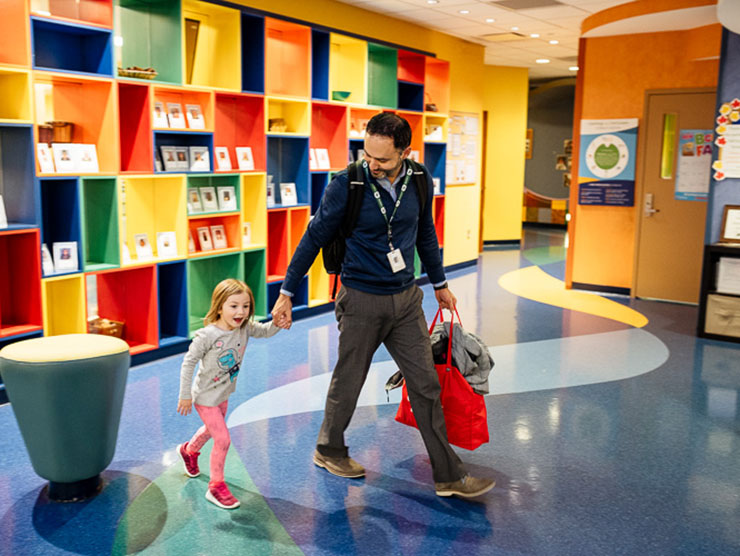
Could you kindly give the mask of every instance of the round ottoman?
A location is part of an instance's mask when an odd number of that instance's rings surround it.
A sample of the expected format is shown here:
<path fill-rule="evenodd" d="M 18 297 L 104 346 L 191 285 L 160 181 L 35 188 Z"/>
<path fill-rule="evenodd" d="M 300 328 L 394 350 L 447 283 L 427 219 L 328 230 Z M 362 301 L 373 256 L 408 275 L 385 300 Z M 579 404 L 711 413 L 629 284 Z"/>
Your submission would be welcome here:
<path fill-rule="evenodd" d="M 70 334 L 25 340 L 8 345 L 0 351 L 0 371 L 33 467 L 38 475 L 50 481 L 48 493 L 50 499 L 58 501 L 82 500 L 97 493 L 101 489 L 100 473 L 109 465 L 114 455 L 130 358 L 128 345 L 122 340 L 114 337 L 92 334 Z"/>

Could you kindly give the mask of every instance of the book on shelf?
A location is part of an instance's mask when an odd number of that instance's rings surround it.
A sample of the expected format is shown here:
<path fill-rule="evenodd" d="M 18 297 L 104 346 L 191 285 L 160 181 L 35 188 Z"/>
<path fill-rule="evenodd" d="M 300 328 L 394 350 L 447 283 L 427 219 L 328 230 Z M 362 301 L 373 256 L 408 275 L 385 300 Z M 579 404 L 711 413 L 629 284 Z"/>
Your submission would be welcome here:
<path fill-rule="evenodd" d="M 138 261 L 149 260 L 153 258 L 153 253 L 151 245 L 149 242 L 148 235 L 145 233 L 138 234 L 134 234 L 135 249 Z"/>
<path fill-rule="evenodd" d="M 434 185 L 434 189 L 433 194 L 436 195 L 440 195 L 441 193 L 441 179 L 438 177 L 433 177 L 432 180 Z"/>
<path fill-rule="evenodd" d="M 214 212 L 219 210 L 215 187 L 211 186 L 200 188 L 201 198 L 204 213 L 205 212 Z"/>
<path fill-rule="evenodd" d="M 164 170 L 170 172 L 179 170 L 179 166 L 177 158 L 177 154 L 174 146 L 161 146 L 160 148 L 162 159 L 164 166 Z"/>
<path fill-rule="evenodd" d="M 228 245 L 224 225 L 220 224 L 218 225 L 211 225 L 210 227 L 213 246 L 216 249 L 224 249 L 228 248 Z"/>
<path fill-rule="evenodd" d="M 192 232 L 189 228 L 188 233 L 188 251 L 189 253 L 193 253 L 196 251 L 195 244 L 192 234 Z"/>
<path fill-rule="evenodd" d="M 197 227 L 199 245 L 201 251 L 209 251 L 213 250 L 213 244 L 211 238 L 210 230 L 208 226 Z"/>
<path fill-rule="evenodd" d="M 318 168 L 316 156 L 316 149 L 314 148 L 310 148 L 309 151 L 309 170 L 317 170 Z"/>
<path fill-rule="evenodd" d="M 190 213 L 198 213 L 203 212 L 203 206 L 200 193 L 198 188 L 188 188 L 188 208 Z"/>
<path fill-rule="evenodd" d="M 199 104 L 185 104 L 186 112 L 186 116 L 189 129 L 196 129 L 201 130 L 205 129 L 205 121 Z"/>
<path fill-rule="evenodd" d="M 58 173 L 74 173 L 76 170 L 76 166 L 74 152 L 75 145 L 72 143 L 52 143 L 52 150 L 57 174 Z"/>
<path fill-rule="evenodd" d="M 201 171 L 210 172 L 210 165 L 209 148 L 206 146 L 189 146 L 189 153 L 190 164 L 189 171 Z"/>
<path fill-rule="evenodd" d="M 251 147 L 236 147 L 236 151 L 237 159 L 239 170 L 246 171 L 253 171 L 255 168 L 252 150 Z"/>
<path fill-rule="evenodd" d="M 328 149 L 324 148 L 316 148 L 316 153 L 317 163 L 318 169 L 324 170 L 324 169 L 328 170 L 331 166 L 328 151 Z"/>
<path fill-rule="evenodd" d="M 251 222 L 242 222 L 242 243 L 243 247 L 248 247 L 251 243 Z"/>
<path fill-rule="evenodd" d="M 99 168 L 96 148 L 96 144 L 75 144 L 74 153 L 76 165 L 76 171 L 80 173 L 95 173 L 99 172 Z"/>
<path fill-rule="evenodd" d="M 233 211 L 237 210 L 237 205 L 235 193 L 235 188 L 232 186 L 220 186 L 217 188 L 219 209 L 222 211 Z"/>
<path fill-rule="evenodd" d="M 156 149 L 155 150 L 155 171 L 160 172 L 164 171 L 163 165 L 162 158 L 160 154 L 160 150 Z"/>
<path fill-rule="evenodd" d="M 153 121 L 152 125 L 156 128 L 169 128 L 168 116 L 163 103 L 159 101 L 155 101 L 153 111 Z"/>
<path fill-rule="evenodd" d="M 54 163 L 52 153 L 50 148 L 48 144 L 44 142 L 37 144 L 37 160 L 38 160 L 41 173 L 54 173 L 55 171 Z"/>
<path fill-rule="evenodd" d="M 185 119 L 183 115 L 182 107 L 180 103 L 171 103 L 167 102 L 167 115 L 168 119 L 169 127 L 175 129 L 186 129 L 186 124 Z"/>
<path fill-rule="evenodd" d="M 188 147 L 182 146 L 174 146 L 175 151 L 176 165 L 177 170 L 185 171 L 189 171 L 190 165 L 188 155 Z"/>
<path fill-rule="evenodd" d="M 266 185 L 266 194 L 267 198 L 266 202 L 267 208 L 271 208 L 275 206 L 275 185 L 272 180 L 272 176 L 268 174 L 268 182 Z"/>
<path fill-rule="evenodd" d="M 0 230 L 8 227 L 7 215 L 4 202 L 2 195 L 0 195 Z"/>
<path fill-rule="evenodd" d="M 131 257 L 129 249 L 127 244 L 125 241 L 121 243 L 121 264 L 123 265 L 130 264 L 131 262 Z"/>
<path fill-rule="evenodd" d="M 54 275 L 54 263 L 50 252 L 46 244 L 42 244 L 41 249 L 42 271 L 44 276 Z"/>
<path fill-rule="evenodd" d="M 219 147 L 215 147 L 215 154 L 217 169 L 221 171 L 228 171 L 232 170 L 232 166 L 228 149 L 229 148 L 221 146 Z"/>
<path fill-rule="evenodd" d="M 165 231 L 163 232 L 157 232 L 157 255 L 161 258 L 167 258 L 176 257 L 177 255 L 176 235 L 174 231 Z"/>
<path fill-rule="evenodd" d="M 54 271 L 57 273 L 63 272 L 78 271 L 78 263 L 77 242 L 53 242 L 52 246 L 54 263 Z"/>
<path fill-rule="evenodd" d="M 294 183 L 289 183 L 280 183 L 280 187 L 281 205 L 295 205 L 299 202 L 297 201 L 296 184 Z"/>

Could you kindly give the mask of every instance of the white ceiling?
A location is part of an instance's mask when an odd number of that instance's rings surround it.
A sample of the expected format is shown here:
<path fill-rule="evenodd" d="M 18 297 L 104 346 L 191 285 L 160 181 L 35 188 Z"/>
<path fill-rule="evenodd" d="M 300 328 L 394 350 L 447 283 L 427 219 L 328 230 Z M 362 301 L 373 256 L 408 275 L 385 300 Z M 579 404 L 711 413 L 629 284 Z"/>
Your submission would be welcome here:
<path fill-rule="evenodd" d="M 434 5 L 425 0 L 338 0 L 363 9 L 381 13 L 468 40 L 485 46 L 485 64 L 529 68 L 530 79 L 554 78 L 575 75 L 576 71 L 568 69 L 577 65 L 578 47 L 581 21 L 590 15 L 614 6 L 626 3 L 631 0 L 439 0 Z M 502 35 L 511 39 L 493 42 L 483 37 L 489 35 Z M 549 59 L 549 64 L 538 64 L 536 59 Z M 461 14 L 460 10 L 469 10 L 468 14 Z M 540 34 L 537 38 L 530 37 L 534 33 Z M 517 37 L 514 32 L 524 36 Z M 559 43 L 550 44 L 551 40 Z"/>

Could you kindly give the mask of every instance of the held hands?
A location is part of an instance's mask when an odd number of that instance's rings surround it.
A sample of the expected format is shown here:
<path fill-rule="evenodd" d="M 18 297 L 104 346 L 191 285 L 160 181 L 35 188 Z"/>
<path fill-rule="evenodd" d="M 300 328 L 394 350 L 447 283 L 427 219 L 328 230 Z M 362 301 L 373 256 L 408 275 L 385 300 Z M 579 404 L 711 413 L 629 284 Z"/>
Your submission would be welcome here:
<path fill-rule="evenodd" d="M 452 312 L 456 306 L 457 300 L 456 298 L 449 288 L 445 288 L 443 289 L 435 290 L 435 296 L 438 302 L 440 309 L 446 309 Z"/>
<path fill-rule="evenodd" d="M 191 413 L 192 409 L 192 400 L 188 399 L 180 399 L 178 401 L 177 412 L 182 415 L 187 415 Z"/>
<path fill-rule="evenodd" d="M 292 301 L 291 297 L 281 293 L 278 298 L 273 307 L 272 313 L 273 323 L 280 328 L 285 329 L 290 329 L 292 322 Z"/>

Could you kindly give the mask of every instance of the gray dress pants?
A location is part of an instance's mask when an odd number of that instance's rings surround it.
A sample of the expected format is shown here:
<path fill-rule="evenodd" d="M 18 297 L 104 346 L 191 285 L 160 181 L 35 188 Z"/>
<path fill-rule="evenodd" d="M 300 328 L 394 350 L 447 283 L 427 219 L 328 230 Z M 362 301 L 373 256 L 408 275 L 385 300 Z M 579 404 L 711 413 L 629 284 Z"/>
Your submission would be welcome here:
<path fill-rule="evenodd" d="M 445 423 L 440 400 L 440 386 L 434 366 L 427 325 L 422 308 L 423 292 L 415 285 L 400 293 L 391 295 L 376 295 L 349 288 L 343 285 L 337 297 L 335 311 L 340 332 L 337 364 L 334 369 L 326 401 L 324 418 L 317 441 L 317 450 L 327 457 L 346 457 L 349 453 L 344 441 L 344 433 L 350 422 L 375 351 L 383 343 L 402 372 L 405 379 L 412 409 L 425 445 L 430 458 L 435 482 L 454 482 L 466 474 L 461 461 L 448 442 Z"/>

